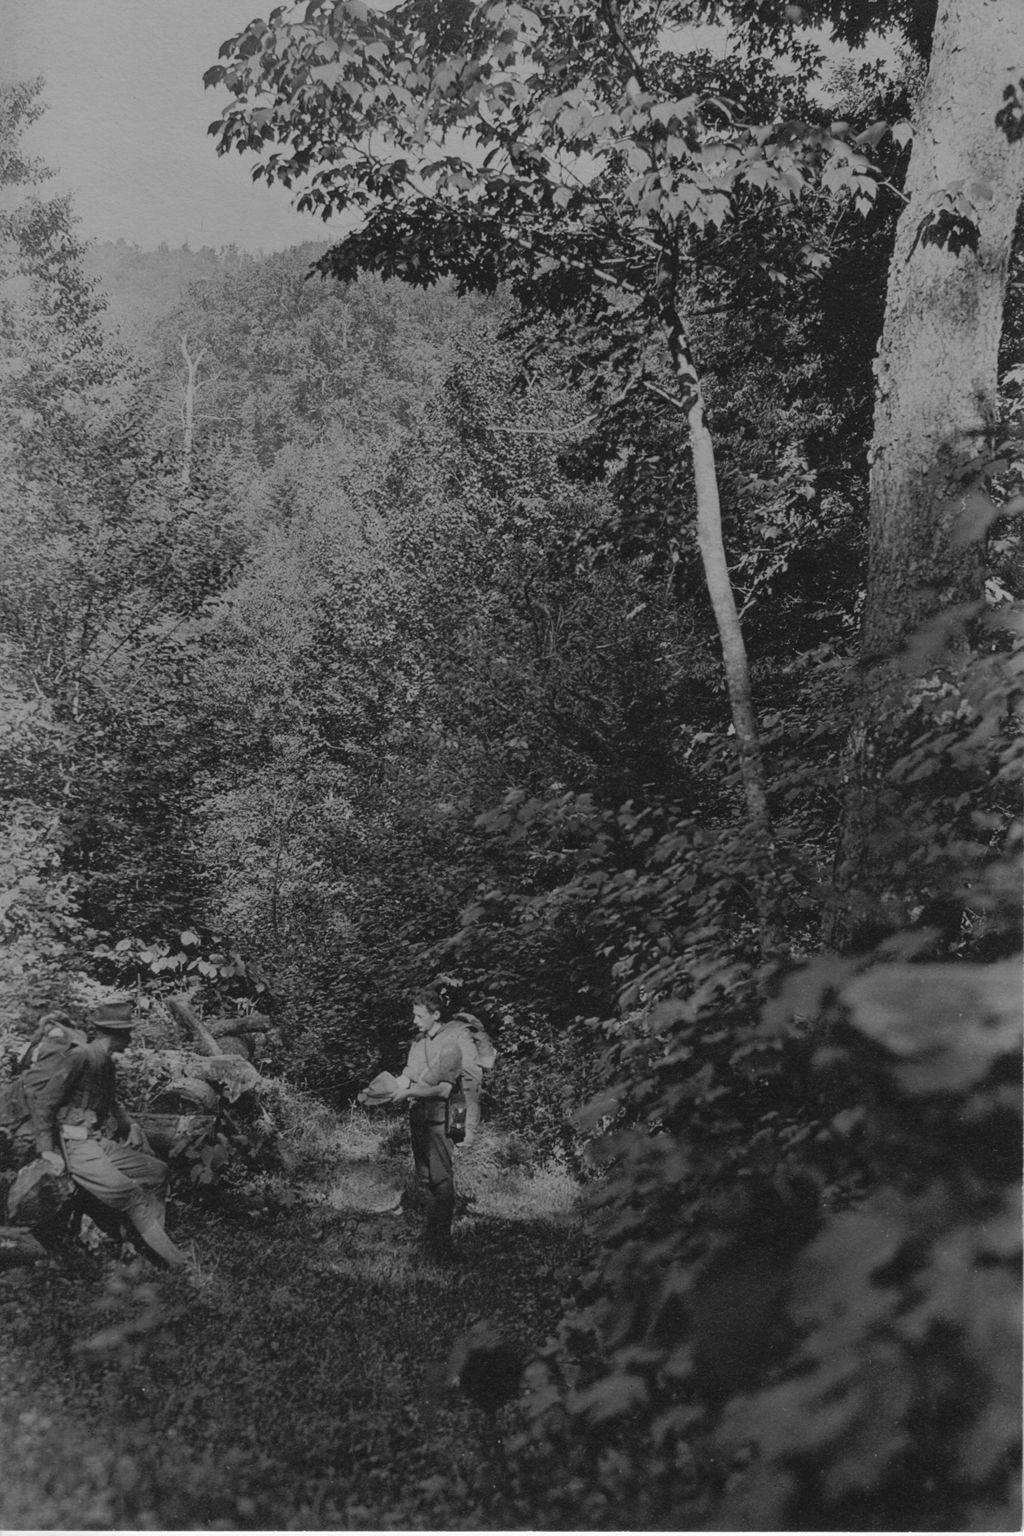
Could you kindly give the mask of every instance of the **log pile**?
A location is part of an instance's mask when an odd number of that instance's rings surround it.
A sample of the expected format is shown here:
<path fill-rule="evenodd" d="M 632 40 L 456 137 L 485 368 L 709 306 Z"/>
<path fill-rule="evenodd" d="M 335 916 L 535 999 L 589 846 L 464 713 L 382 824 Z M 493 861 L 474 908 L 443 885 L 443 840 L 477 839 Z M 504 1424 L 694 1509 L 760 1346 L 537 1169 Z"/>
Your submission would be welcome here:
<path fill-rule="evenodd" d="M 195 1041 L 202 1053 L 211 1056 L 223 1055 L 237 1056 L 248 1061 L 260 1060 L 280 1042 L 268 1016 L 260 1013 L 222 1017 L 202 1022 L 193 1010 L 188 994 L 165 999 L 165 1004 L 177 1024 Z"/>
<path fill-rule="evenodd" d="M 215 1114 L 187 1113 L 176 1113 L 157 1111 L 138 1111 L 134 1117 L 145 1135 L 155 1155 L 159 1158 L 166 1160 L 184 1147 L 200 1146 L 215 1134 L 217 1122 Z"/>

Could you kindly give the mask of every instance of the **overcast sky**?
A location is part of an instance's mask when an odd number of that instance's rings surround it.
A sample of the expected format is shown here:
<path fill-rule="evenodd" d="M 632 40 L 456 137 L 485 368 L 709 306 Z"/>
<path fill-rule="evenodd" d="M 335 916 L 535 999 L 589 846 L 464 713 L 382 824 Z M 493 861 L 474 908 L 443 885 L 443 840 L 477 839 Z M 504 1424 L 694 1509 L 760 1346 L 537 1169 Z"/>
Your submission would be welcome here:
<path fill-rule="evenodd" d="M 99 240 L 125 239 L 150 250 L 160 244 L 220 247 L 233 243 L 250 250 L 275 250 L 306 240 L 342 234 L 314 216 L 295 213 L 287 189 L 251 183 L 252 156 L 218 157 L 206 129 L 229 98 L 225 91 L 204 91 L 201 75 L 216 61 L 219 45 L 257 15 L 266 15 L 279 0 L 0 0 L 0 73 L 16 80 L 44 76 L 47 113 L 26 138 L 27 146 L 59 173 L 50 187 L 73 192 L 83 236 Z"/>
<path fill-rule="evenodd" d="M 251 184 L 252 157 L 218 157 L 206 131 L 228 94 L 203 90 L 202 74 L 216 60 L 219 44 L 258 15 L 267 15 L 275 0 L 99 0 L 0 0 L 0 72 L 15 79 L 44 76 L 47 112 L 25 143 L 60 174 L 49 186 L 73 192 L 82 234 L 88 239 L 124 239 L 149 249 L 161 244 L 221 247 L 232 242 L 249 250 L 273 250 L 331 233 L 318 217 L 294 213 L 287 190 Z"/>

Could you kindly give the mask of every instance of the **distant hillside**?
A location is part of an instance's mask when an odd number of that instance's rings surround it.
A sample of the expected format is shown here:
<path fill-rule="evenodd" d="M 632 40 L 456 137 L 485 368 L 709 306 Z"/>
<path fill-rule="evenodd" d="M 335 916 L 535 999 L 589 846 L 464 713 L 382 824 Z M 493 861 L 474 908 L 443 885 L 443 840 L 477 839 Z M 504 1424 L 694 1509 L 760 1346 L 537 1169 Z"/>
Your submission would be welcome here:
<path fill-rule="evenodd" d="M 245 484 L 249 522 L 277 521 L 303 503 L 323 506 L 328 487 L 336 488 L 361 464 L 379 463 L 414 421 L 454 360 L 462 341 L 501 309 L 501 300 L 457 296 L 447 283 L 423 290 L 369 276 L 349 285 L 308 275 L 327 244 L 309 242 L 265 256 L 231 247 L 147 251 L 122 241 L 96 245 L 88 252 L 88 271 L 108 298 L 108 322 L 143 366 L 138 403 L 151 441 L 173 457 L 181 451 L 184 350 L 196 362 L 193 441 L 194 464 L 219 464 L 237 488 Z"/>
<path fill-rule="evenodd" d="M 175 250 L 162 243 L 156 250 L 145 250 L 122 239 L 90 245 L 85 260 L 89 276 L 99 283 L 107 297 L 109 320 L 133 346 L 144 350 L 152 335 L 153 323 L 168 315 L 179 303 L 189 286 L 256 259 L 234 246 L 216 250 L 206 245 L 195 251 L 187 244 Z M 293 248 L 296 261 L 308 266 L 327 248 L 327 242 L 309 242 Z"/>

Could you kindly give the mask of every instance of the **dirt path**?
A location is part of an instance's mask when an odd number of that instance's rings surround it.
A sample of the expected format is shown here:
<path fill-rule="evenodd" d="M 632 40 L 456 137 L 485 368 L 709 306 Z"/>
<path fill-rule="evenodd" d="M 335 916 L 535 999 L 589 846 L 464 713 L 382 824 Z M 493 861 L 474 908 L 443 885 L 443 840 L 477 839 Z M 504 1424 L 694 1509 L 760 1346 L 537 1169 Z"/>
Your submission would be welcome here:
<path fill-rule="evenodd" d="M 326 1528 L 516 1528 L 552 1524 L 546 1491 L 518 1476 L 514 1490 L 486 1448 L 481 1414 L 465 1400 L 442 1394 L 443 1366 L 452 1340 L 483 1315 L 528 1352 L 540 1345 L 583 1258 L 583 1237 L 570 1212 L 572 1185 L 557 1169 L 533 1176 L 499 1165 L 500 1146 L 485 1148 L 476 1180 L 463 1170 L 475 1204 L 456 1224 L 460 1264 L 445 1270 L 420 1255 L 416 1220 L 384 1212 L 400 1192 L 406 1159 L 356 1125 L 298 1187 L 270 1190 L 271 1210 L 258 1218 L 192 1211 L 179 1218 L 176 1235 L 197 1245 L 199 1276 L 185 1279 L 70 1249 L 50 1268 L 16 1271 L 0 1284 L 0 1326 L 5 1366 L 0 1387 L 0 1442 L 4 1446 L 0 1525 L 7 1528 L 321 1529 Z"/>

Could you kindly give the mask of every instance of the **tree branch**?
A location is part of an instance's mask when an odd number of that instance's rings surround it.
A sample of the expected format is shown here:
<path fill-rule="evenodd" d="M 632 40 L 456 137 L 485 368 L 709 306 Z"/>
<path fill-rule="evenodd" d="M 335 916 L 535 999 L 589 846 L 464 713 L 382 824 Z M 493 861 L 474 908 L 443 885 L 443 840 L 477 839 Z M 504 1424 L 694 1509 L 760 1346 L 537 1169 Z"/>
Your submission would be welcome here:
<path fill-rule="evenodd" d="M 643 71 L 630 47 L 623 28 L 619 9 L 618 0 L 601 0 L 601 8 L 609 27 L 616 48 L 629 70 L 629 78 L 634 79 L 641 92 L 646 89 Z"/>

